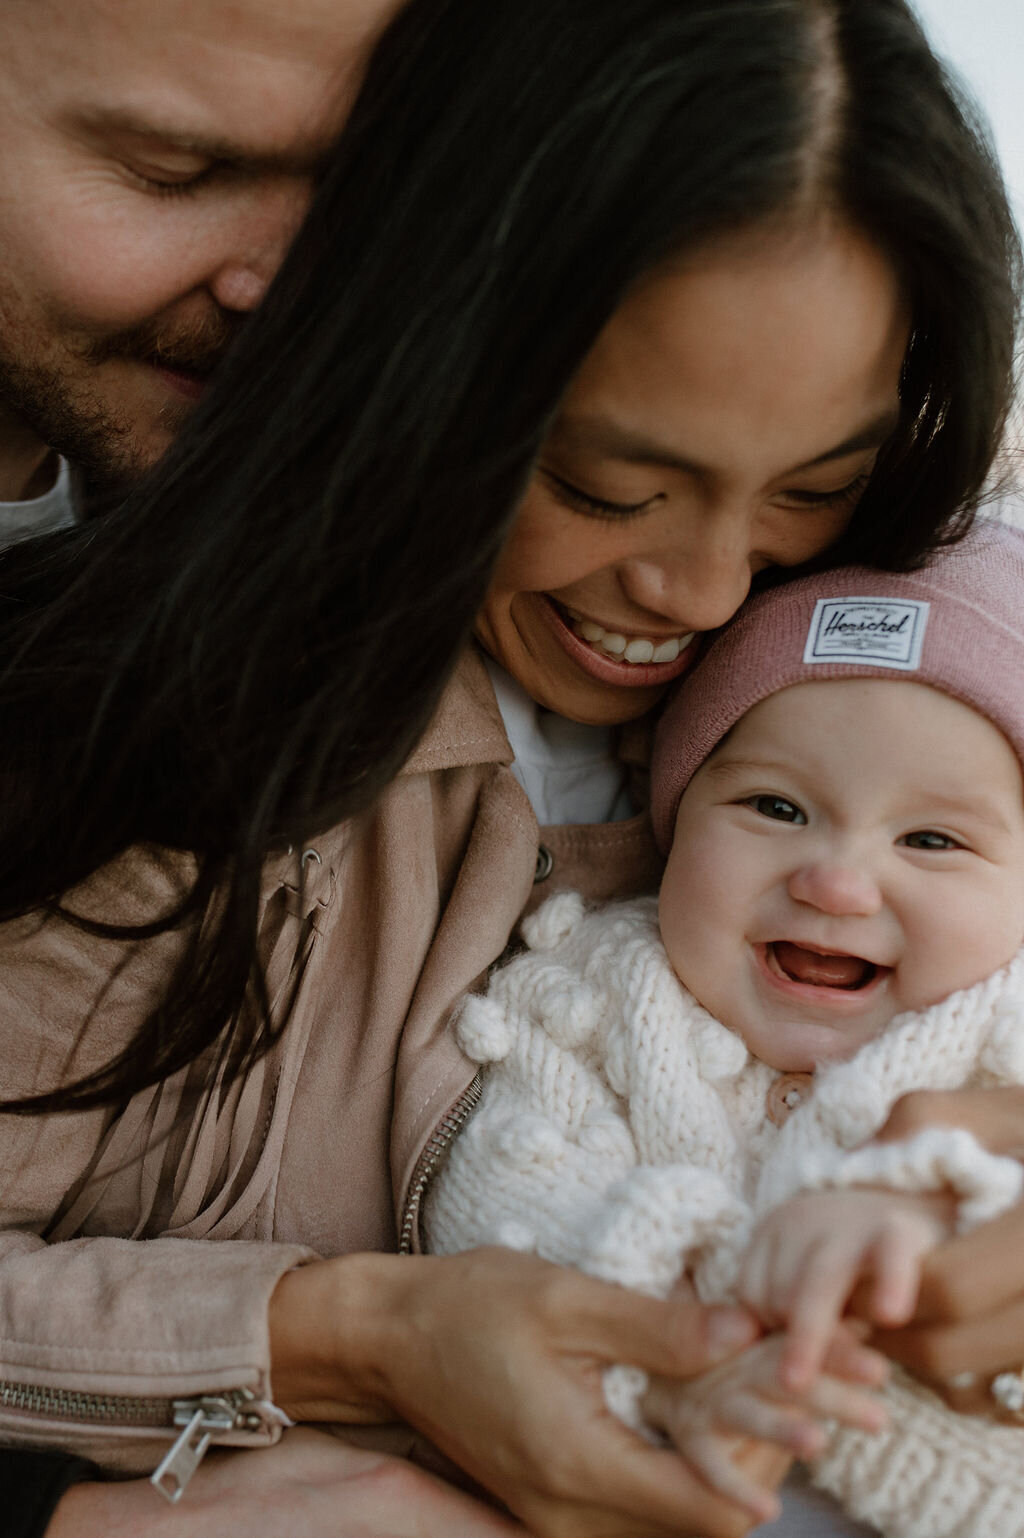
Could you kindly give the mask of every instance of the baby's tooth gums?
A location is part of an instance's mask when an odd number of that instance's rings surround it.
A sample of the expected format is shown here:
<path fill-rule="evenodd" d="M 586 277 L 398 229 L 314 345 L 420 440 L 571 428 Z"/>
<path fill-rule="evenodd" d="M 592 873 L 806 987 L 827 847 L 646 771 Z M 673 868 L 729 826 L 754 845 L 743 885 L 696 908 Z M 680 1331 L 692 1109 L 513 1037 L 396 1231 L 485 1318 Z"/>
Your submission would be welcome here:
<path fill-rule="evenodd" d="M 693 633 L 662 640 L 640 637 L 628 638 L 620 633 L 607 631 L 595 621 L 585 618 L 572 609 L 565 608 L 564 612 L 575 634 L 600 654 L 616 660 L 636 665 L 668 663 L 675 661 L 694 639 Z"/>

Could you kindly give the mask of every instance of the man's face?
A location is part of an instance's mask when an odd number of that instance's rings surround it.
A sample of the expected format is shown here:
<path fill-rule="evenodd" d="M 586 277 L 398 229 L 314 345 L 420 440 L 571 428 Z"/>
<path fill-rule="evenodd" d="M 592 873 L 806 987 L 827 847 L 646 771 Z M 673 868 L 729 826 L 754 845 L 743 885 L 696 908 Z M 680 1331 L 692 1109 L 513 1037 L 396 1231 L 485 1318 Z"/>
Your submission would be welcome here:
<path fill-rule="evenodd" d="M 134 477 L 162 455 L 243 319 L 259 304 L 306 210 L 317 166 L 343 122 L 371 45 L 397 4 L 393 0 L 163 0 L 0 0 L 0 144 L 0 410 L 102 478 Z"/>

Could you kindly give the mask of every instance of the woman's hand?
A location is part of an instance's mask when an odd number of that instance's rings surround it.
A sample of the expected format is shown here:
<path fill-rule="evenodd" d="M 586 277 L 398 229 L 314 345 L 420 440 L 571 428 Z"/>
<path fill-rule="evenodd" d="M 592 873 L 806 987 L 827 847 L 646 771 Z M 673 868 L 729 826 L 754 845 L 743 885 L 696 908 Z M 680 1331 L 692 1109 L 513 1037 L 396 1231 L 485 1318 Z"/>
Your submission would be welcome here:
<path fill-rule="evenodd" d="M 312 1264 L 282 1278 L 271 1305 L 271 1339 L 275 1398 L 292 1416 L 333 1415 L 345 1407 L 348 1418 L 404 1418 L 506 1504 L 537 1538 L 682 1538 L 737 1538 L 749 1529 L 752 1517 L 730 1502 L 712 1494 L 672 1451 L 648 1446 L 614 1418 L 603 1403 L 603 1369 L 622 1362 L 680 1380 L 702 1373 L 750 1344 L 758 1333 L 752 1318 L 736 1310 L 707 1310 L 691 1300 L 646 1298 L 513 1251 L 489 1249 L 447 1258 L 360 1256 Z M 748 1455 L 757 1463 L 764 1450 L 755 1448 Z"/>
<path fill-rule="evenodd" d="M 355 1449 L 322 1432 L 297 1427 L 270 1449 L 210 1452 L 195 1475 L 181 1504 L 172 1507 L 160 1498 L 147 1480 L 76 1485 L 62 1498 L 47 1530 L 46 1538 L 221 1538 L 234 1533 L 240 1538 L 426 1538 L 513 1538 L 523 1530 L 504 1516 L 400 1460 Z"/>
<path fill-rule="evenodd" d="M 1024 1363 L 1024 1202 L 997 1219 L 939 1246 L 924 1260 L 918 1304 L 911 1323 L 901 1330 L 880 1332 L 872 1343 L 937 1388 L 954 1408 L 972 1413 L 996 1414 L 999 1410 L 988 1389 L 993 1377 L 1001 1371 L 1017 1371 Z M 900 1099 L 879 1137 L 888 1140 L 904 1138 L 932 1124 L 964 1127 L 993 1153 L 1024 1159 L 1024 1088 L 1011 1087 L 953 1092 L 916 1092 Z"/>

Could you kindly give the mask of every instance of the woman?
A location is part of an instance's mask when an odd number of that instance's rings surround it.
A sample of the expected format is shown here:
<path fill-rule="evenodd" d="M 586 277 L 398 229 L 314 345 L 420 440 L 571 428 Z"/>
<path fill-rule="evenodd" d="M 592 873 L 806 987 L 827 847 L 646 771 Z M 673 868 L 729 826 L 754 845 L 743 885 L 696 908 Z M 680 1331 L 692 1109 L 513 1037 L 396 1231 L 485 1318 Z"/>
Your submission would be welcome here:
<path fill-rule="evenodd" d="M 140 1470 L 168 1447 L 172 1401 L 198 1436 L 218 1395 L 218 1440 L 273 1440 L 275 1404 L 302 1421 L 408 1421 L 540 1533 L 726 1533 L 743 1527 L 668 1455 L 610 1425 L 595 1390 L 602 1362 L 622 1359 L 682 1377 L 750 1339 L 748 1322 L 617 1294 L 516 1256 L 394 1257 L 398 1240 L 415 1249 L 417 1204 L 437 1156 L 472 1102 L 471 1073 L 444 1032 L 447 1008 L 503 950 L 537 875 L 538 821 L 513 773 L 495 683 L 512 721 L 525 696 L 524 768 L 538 704 L 582 726 L 615 727 L 647 712 L 688 661 L 688 635 L 727 619 L 757 574 L 832 554 L 906 564 L 968 520 L 1000 436 L 1012 369 L 1016 250 L 999 180 L 901 0 L 721 0 L 712 8 L 668 0 L 450 0 L 413 0 L 386 37 L 315 209 L 273 297 L 158 486 L 104 525 L 3 559 L 5 823 L 0 948 L 8 989 L 0 1021 L 10 1116 L 5 1122 L 3 1436 L 60 1442 Z M 544 832 L 557 874 L 597 896 L 645 885 L 653 869 L 643 819 Z M 113 1531 L 139 1487 L 82 1495 L 77 1532 Z M 202 1468 L 171 1529 L 199 1535 L 223 1464 Z M 607 803 L 588 822 L 621 808 L 623 783 L 600 740 Z M 308 1432 L 259 1458 L 324 1457 Z M 493 671 L 466 642 L 472 621 Z M 186 1442 L 170 1473 L 190 1472 Z"/>

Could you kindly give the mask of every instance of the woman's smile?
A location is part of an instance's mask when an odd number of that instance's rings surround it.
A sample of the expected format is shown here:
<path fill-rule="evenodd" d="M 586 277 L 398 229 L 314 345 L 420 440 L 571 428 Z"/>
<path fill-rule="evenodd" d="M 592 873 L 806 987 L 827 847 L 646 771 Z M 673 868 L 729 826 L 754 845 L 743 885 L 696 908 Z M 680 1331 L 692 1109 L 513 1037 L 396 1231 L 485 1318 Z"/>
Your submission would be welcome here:
<path fill-rule="evenodd" d="M 607 627 L 548 596 L 545 611 L 557 639 L 566 652 L 590 677 L 614 686 L 630 688 L 661 687 L 681 676 L 689 667 L 696 654 L 695 633 L 671 636 L 666 639 L 627 631 L 624 627 Z"/>

